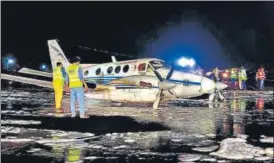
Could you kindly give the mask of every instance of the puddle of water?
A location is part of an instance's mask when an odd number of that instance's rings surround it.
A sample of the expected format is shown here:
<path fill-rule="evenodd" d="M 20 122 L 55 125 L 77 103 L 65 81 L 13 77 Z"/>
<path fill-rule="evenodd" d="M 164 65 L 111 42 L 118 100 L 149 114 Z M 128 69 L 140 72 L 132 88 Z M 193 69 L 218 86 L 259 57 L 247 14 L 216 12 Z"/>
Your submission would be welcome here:
<path fill-rule="evenodd" d="M 125 108 L 114 107 L 96 108 L 92 107 L 89 113 L 91 118 L 83 120 L 77 118 L 73 119 L 65 117 L 41 117 L 38 115 L 34 116 L 34 110 L 38 110 L 47 109 L 47 107 L 40 107 L 44 101 L 40 101 L 40 106 L 13 105 L 17 100 L 22 101 L 22 97 L 27 93 L 25 92 L 20 96 L 8 99 L 2 104 L 1 121 L 2 142 L 6 150 L 2 156 L 3 160 L 14 160 L 11 162 L 18 162 L 24 160 L 31 161 L 35 159 L 43 161 L 62 162 L 76 161 L 89 162 L 93 161 L 98 162 L 142 162 L 146 161 L 153 162 L 183 162 L 188 161 L 211 162 L 226 162 L 222 157 L 209 155 L 210 153 L 219 151 L 221 147 L 220 142 L 227 138 L 236 137 L 246 140 L 247 145 L 243 150 L 253 146 L 257 149 L 268 150 L 267 154 L 272 152 L 269 148 L 273 146 L 273 110 L 269 95 L 259 96 L 242 95 L 231 97 L 222 105 L 214 106 L 209 108 L 207 102 L 202 100 L 186 102 L 185 100 L 174 102 L 174 105 L 167 105 L 155 111 L 148 108 L 135 108 L 123 107 Z M 258 160 L 268 162 L 271 156 L 264 154 L 259 154 L 255 156 L 249 156 L 254 160 Z M 25 98 L 25 104 L 33 102 Z M 230 141 L 227 146 L 234 145 Z"/>

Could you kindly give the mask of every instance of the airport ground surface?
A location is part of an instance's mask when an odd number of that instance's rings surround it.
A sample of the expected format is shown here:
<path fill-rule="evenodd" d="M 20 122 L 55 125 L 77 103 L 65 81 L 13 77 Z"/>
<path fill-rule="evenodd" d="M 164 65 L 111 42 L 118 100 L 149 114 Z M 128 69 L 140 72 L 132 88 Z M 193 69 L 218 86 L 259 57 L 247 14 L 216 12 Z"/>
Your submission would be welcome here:
<path fill-rule="evenodd" d="M 87 101 L 87 111 L 88 119 L 70 118 L 68 98 L 64 98 L 64 108 L 67 113 L 61 114 L 53 113 L 53 92 L 47 89 L 23 86 L 19 87 L 8 86 L 10 87 L 2 87 L 1 98 L 1 148 L 2 162 L 6 163 L 19 162 L 135 162 L 241 162 L 273 162 L 273 138 L 274 134 L 273 125 L 273 89 L 268 91 L 225 91 L 226 102 L 219 104 L 209 105 L 207 100 L 202 99 L 196 100 L 178 100 L 163 104 L 156 110 L 146 107 L 125 107 L 113 106 L 109 103 L 91 100 Z"/>

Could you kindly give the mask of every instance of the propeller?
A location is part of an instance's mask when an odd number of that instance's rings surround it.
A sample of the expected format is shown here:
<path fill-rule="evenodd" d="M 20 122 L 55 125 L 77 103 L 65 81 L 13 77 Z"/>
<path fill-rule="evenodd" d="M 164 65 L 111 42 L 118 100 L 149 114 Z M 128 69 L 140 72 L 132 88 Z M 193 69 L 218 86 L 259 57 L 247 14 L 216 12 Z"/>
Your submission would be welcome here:
<path fill-rule="evenodd" d="M 167 75 L 165 79 L 162 77 L 158 71 L 154 69 L 153 71 L 158 79 L 159 81 L 159 85 L 158 83 L 159 88 L 159 92 L 157 93 L 156 98 L 153 104 L 153 108 L 156 109 L 158 108 L 160 100 L 161 100 L 161 97 L 163 90 L 168 90 L 169 93 L 173 95 L 173 93 L 169 90 L 176 86 L 177 85 L 173 83 L 168 81 L 171 77 L 174 71 L 173 64 L 172 65 L 172 66 Z"/>

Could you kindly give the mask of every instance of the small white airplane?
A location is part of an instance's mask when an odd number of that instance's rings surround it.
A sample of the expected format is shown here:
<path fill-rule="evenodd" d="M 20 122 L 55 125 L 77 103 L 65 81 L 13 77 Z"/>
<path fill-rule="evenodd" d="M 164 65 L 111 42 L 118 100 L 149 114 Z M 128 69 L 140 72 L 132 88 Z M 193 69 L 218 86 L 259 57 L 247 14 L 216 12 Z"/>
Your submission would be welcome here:
<path fill-rule="evenodd" d="M 176 98 L 184 98 L 197 97 L 206 94 L 210 94 L 209 101 L 212 101 L 216 99 L 223 100 L 224 98 L 220 91 L 226 88 L 226 84 L 219 82 L 216 83 L 207 77 L 195 74 L 177 71 L 172 68 L 165 67 L 164 61 L 154 58 L 149 58 L 121 61 L 117 61 L 115 57 L 111 55 L 112 62 L 108 63 L 94 64 L 82 64 L 84 79 L 87 83 L 92 83 L 97 86 L 90 92 L 85 94 L 85 96 L 93 99 L 108 100 L 113 102 L 132 103 L 153 103 L 153 108 L 158 108 L 159 102 Z M 56 40 L 48 40 L 48 43 L 52 69 L 54 69 L 57 62 L 61 62 L 66 69 L 70 64 Z M 1 74 L 2 79 L 4 79 L 46 87 L 52 87 L 51 82 L 28 78 L 24 77 Z M 52 73 L 48 73 L 26 68 L 24 68 L 19 71 L 21 73 L 37 75 L 41 76 L 52 77 Z"/>

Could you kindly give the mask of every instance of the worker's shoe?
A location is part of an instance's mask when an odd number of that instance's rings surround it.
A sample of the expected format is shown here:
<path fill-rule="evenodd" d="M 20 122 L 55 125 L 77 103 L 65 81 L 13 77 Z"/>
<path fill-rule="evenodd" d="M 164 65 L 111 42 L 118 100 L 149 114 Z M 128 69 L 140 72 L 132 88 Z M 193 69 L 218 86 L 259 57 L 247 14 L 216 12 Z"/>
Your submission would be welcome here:
<path fill-rule="evenodd" d="M 75 118 L 76 117 L 76 113 L 72 113 L 71 118 Z"/>
<path fill-rule="evenodd" d="M 80 116 L 81 119 L 86 119 L 90 117 L 83 115 L 85 116 Z"/>
<path fill-rule="evenodd" d="M 56 109 L 56 113 L 64 113 L 64 110 L 60 108 L 61 109 Z"/>

